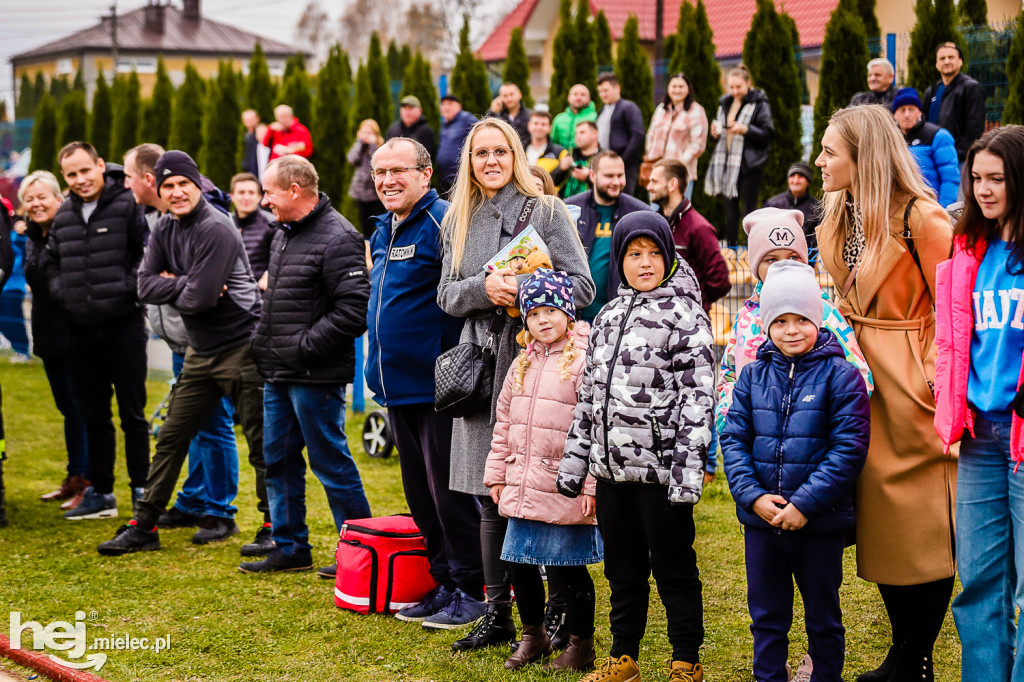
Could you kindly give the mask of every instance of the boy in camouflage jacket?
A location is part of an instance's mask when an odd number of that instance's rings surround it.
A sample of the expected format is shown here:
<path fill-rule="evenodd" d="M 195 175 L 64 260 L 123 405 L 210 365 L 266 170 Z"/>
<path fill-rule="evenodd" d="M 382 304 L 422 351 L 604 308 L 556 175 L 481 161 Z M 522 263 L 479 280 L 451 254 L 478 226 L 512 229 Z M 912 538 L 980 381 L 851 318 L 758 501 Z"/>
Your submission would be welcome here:
<path fill-rule="evenodd" d="M 703 641 L 702 589 L 693 548 L 694 535 L 693 507 L 700 499 L 711 433 L 714 386 L 714 358 L 709 320 L 701 305 L 699 285 L 689 266 L 675 256 L 671 231 L 663 216 L 647 211 L 625 215 L 614 228 L 612 250 L 623 283 L 617 296 L 594 319 L 582 386 L 556 484 L 560 492 L 572 498 L 580 494 L 587 471 L 595 477 L 598 524 L 606 546 L 605 573 L 611 587 L 611 656 L 594 672 L 594 680 L 629 680 L 639 673 L 637 659 L 648 616 L 649 579 L 652 569 L 667 614 L 668 637 L 673 649 L 671 681 L 700 682 L 704 679 L 697 652 Z"/>

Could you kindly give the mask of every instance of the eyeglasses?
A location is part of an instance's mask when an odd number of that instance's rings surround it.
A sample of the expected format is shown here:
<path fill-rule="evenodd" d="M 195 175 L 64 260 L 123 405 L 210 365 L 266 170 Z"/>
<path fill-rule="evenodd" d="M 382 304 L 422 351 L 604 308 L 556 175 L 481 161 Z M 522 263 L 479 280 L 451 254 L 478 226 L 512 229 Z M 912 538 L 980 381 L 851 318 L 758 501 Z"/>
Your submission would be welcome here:
<path fill-rule="evenodd" d="M 377 179 L 385 179 L 389 173 L 394 177 L 402 176 L 415 171 L 419 171 L 423 170 L 424 166 L 414 166 L 410 167 L 399 167 L 389 168 L 371 169 L 371 175 Z"/>
<path fill-rule="evenodd" d="M 511 155 L 512 151 L 510 148 L 503 146 L 498 146 L 491 150 L 484 148 L 477 148 L 471 152 L 473 159 L 479 161 L 485 161 L 493 154 L 496 161 L 503 161 L 507 156 Z"/>

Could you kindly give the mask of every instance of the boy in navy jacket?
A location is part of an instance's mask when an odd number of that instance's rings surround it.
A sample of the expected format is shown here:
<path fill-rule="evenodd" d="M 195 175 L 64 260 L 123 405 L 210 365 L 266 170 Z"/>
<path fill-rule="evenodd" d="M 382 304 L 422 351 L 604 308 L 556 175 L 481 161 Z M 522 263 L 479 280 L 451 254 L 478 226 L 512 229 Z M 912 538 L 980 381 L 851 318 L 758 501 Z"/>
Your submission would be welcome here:
<path fill-rule="evenodd" d="M 865 384 L 857 369 L 844 360 L 843 350 L 829 331 L 820 327 L 823 315 L 821 293 L 812 267 L 788 259 L 770 267 L 761 294 L 761 312 L 771 338 L 760 347 L 756 360 L 739 376 L 722 440 L 725 469 L 740 521 L 744 524 L 748 596 L 754 642 L 754 677 L 760 682 L 787 682 L 788 632 L 793 617 L 793 578 L 803 596 L 809 652 L 795 679 L 810 680 L 812 659 L 814 681 L 840 682 L 843 665 L 845 644 L 838 590 L 842 581 L 842 557 L 845 535 L 854 526 L 853 488 L 867 455 L 870 424 L 869 402 Z"/>

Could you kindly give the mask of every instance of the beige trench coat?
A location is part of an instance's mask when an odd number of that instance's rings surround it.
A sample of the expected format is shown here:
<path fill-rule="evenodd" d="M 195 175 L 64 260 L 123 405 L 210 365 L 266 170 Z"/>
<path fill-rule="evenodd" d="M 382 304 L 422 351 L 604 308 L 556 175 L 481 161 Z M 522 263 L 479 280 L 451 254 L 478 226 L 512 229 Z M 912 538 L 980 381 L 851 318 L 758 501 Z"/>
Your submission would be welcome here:
<path fill-rule="evenodd" d="M 874 377 L 875 388 L 871 398 L 871 438 L 867 461 L 855 491 L 858 575 L 871 582 L 896 585 L 919 584 L 955 575 L 954 526 L 957 451 L 947 455 L 932 425 L 935 409 L 930 383 L 934 381 L 935 362 L 933 297 L 936 265 L 949 257 L 953 229 L 947 214 L 937 205 L 918 200 L 910 211 L 909 226 L 922 264 L 919 269 L 902 238 L 905 204 L 896 207 L 889 225 L 893 237 L 879 260 L 860 267 L 845 298 L 840 295 L 851 275 L 842 258 L 844 236 L 819 227 L 818 240 L 822 261 L 836 283 L 837 306 L 851 324 Z"/>

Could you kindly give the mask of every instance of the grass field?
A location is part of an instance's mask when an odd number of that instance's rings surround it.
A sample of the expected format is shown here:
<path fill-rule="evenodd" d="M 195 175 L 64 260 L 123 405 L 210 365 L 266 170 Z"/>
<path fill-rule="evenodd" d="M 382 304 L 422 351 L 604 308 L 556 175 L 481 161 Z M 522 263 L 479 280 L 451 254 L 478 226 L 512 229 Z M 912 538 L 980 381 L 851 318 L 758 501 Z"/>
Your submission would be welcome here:
<path fill-rule="evenodd" d="M 102 558 L 94 548 L 131 517 L 123 458 L 119 457 L 115 492 L 121 509 L 120 519 L 72 522 L 63 519 L 56 504 L 38 500 L 63 479 L 65 463 L 60 422 L 40 364 L 13 366 L 0 354 L 9 461 L 5 463 L 10 527 L 0 529 L 0 586 L 3 605 L 26 621 L 74 621 L 76 611 L 85 611 L 88 637 L 171 637 L 167 651 L 112 651 L 99 674 L 113 681 L 148 680 L 431 680 L 438 681 L 551 679 L 537 668 L 510 674 L 501 668 L 507 648 L 453 656 L 448 647 L 457 634 L 436 634 L 391 618 L 358 615 L 333 607 L 332 585 L 310 573 L 260 576 L 238 573 L 239 547 L 250 540 L 258 525 L 252 475 L 243 452 L 238 515 L 241 534 L 222 544 L 200 548 L 189 543 L 192 529 L 161 531 L 162 551 L 116 558 Z M 704 586 L 706 641 L 702 654 L 708 681 L 749 682 L 752 644 L 748 628 L 741 530 L 723 479 L 713 483 L 696 509 L 698 558 Z M 888 625 L 875 587 L 855 577 L 853 550 L 848 550 L 842 594 L 847 632 L 846 678 L 850 680 L 880 662 L 888 646 Z M 349 415 L 348 432 L 375 516 L 406 511 L 396 457 L 376 461 L 365 456 L 360 443 L 361 415 Z M 309 517 L 316 564 L 323 565 L 333 561 L 334 530 L 322 488 L 311 474 L 308 479 Z M 662 670 L 669 655 L 663 610 L 652 589 L 651 616 L 640 659 L 644 680 L 667 679 Z M 947 682 L 959 680 L 959 646 L 950 616 L 935 651 L 937 679 Z M 609 647 L 607 586 L 599 566 L 595 566 L 599 655 Z M 791 645 L 791 661 L 797 662 L 807 646 L 798 609 Z M 166 378 L 154 377 L 149 384 L 150 407 L 155 406 L 167 390 Z M 22 646 L 31 648 L 31 634 L 25 633 Z"/>

